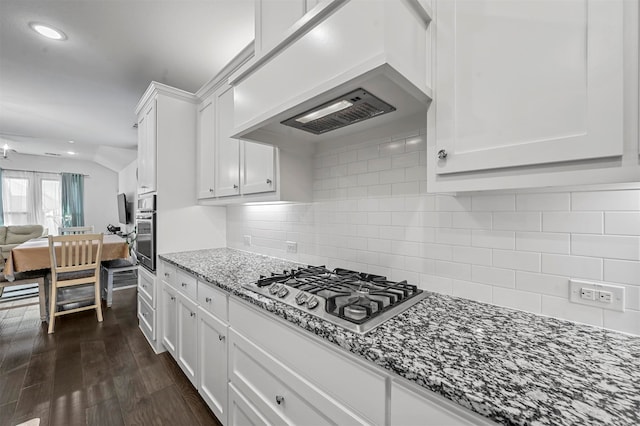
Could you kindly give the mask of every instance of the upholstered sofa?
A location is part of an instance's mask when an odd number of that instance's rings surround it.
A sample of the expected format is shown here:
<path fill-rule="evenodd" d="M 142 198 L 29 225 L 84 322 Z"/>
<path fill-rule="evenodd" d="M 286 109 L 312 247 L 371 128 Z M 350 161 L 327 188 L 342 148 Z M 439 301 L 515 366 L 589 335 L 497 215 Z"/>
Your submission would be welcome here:
<path fill-rule="evenodd" d="M 44 230 L 43 226 L 39 225 L 15 225 L 11 226 L 0 226 L 0 248 L 3 259 L 7 259 L 12 249 L 18 245 L 31 239 L 43 236 Z"/>

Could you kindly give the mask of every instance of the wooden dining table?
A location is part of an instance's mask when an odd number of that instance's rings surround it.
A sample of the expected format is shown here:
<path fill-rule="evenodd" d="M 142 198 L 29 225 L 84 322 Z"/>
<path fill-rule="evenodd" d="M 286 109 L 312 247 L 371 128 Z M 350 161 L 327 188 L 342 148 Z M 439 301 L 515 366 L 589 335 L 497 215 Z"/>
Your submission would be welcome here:
<path fill-rule="evenodd" d="M 12 249 L 8 258 L 5 263 L 3 273 L 6 280 L 11 282 L 15 280 L 16 274 L 24 272 L 34 272 L 41 271 L 43 278 L 50 271 L 51 265 L 48 238 L 36 238 L 28 241 L 17 246 Z M 101 261 L 120 259 L 125 259 L 129 257 L 129 246 L 125 239 L 117 235 L 111 234 L 104 235 Z M 41 317 L 43 321 L 47 321 L 48 317 L 47 312 L 48 308 L 47 301 L 49 284 L 45 278 L 44 283 L 44 288 L 39 291 L 39 295 L 41 310 Z M 97 244 L 95 244 L 93 250 L 94 256 L 97 251 Z"/>

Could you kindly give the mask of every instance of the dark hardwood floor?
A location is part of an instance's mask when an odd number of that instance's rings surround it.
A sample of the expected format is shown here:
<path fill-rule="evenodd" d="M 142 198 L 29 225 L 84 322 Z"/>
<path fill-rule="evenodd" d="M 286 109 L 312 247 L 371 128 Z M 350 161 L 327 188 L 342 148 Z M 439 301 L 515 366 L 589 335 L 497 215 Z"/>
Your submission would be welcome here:
<path fill-rule="evenodd" d="M 0 310 L 0 425 L 14 425 L 38 418 L 41 425 L 216 425 L 220 424 L 175 362 L 168 353 L 155 355 L 139 329 L 136 314 L 136 288 L 114 292 L 113 307 L 103 310 L 104 323 L 97 323 L 95 311 L 86 311 L 56 319 L 55 334 L 48 335 L 46 326 L 40 322 L 38 305 Z"/>

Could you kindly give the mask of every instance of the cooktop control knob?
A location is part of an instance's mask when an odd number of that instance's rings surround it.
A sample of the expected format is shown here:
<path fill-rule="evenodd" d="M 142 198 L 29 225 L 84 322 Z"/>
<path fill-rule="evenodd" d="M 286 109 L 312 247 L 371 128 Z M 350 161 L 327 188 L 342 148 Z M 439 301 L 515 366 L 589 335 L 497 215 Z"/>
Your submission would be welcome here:
<path fill-rule="evenodd" d="M 284 286 L 281 286 L 280 290 L 277 293 L 278 297 L 283 298 L 289 294 L 289 290 Z"/>
<path fill-rule="evenodd" d="M 319 303 L 317 298 L 313 296 L 307 300 L 307 306 L 309 309 L 313 309 L 317 307 Z"/>
<path fill-rule="evenodd" d="M 300 292 L 295 296 L 295 300 L 297 304 L 298 305 L 303 305 L 307 300 L 307 296 L 304 292 Z"/>
<path fill-rule="evenodd" d="M 269 293 L 273 295 L 276 295 L 280 289 L 281 287 L 279 284 L 275 283 L 269 287 Z"/>

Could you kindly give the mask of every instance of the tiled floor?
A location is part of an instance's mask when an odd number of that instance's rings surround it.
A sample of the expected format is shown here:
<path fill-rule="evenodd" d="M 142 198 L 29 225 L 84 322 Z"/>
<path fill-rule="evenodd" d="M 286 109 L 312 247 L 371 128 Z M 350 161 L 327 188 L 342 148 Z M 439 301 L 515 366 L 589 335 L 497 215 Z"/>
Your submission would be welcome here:
<path fill-rule="evenodd" d="M 104 311 L 104 322 L 98 324 L 94 310 L 61 317 L 57 320 L 55 333 L 48 336 L 46 327 L 40 323 L 38 305 L 33 305 L 0 310 L 0 425 L 15 425 L 39 418 L 39 425 L 219 425 L 217 420 L 172 358 L 166 353 L 158 355 L 154 354 L 138 327 L 136 313 L 136 288 L 115 292 L 113 307 Z"/>

